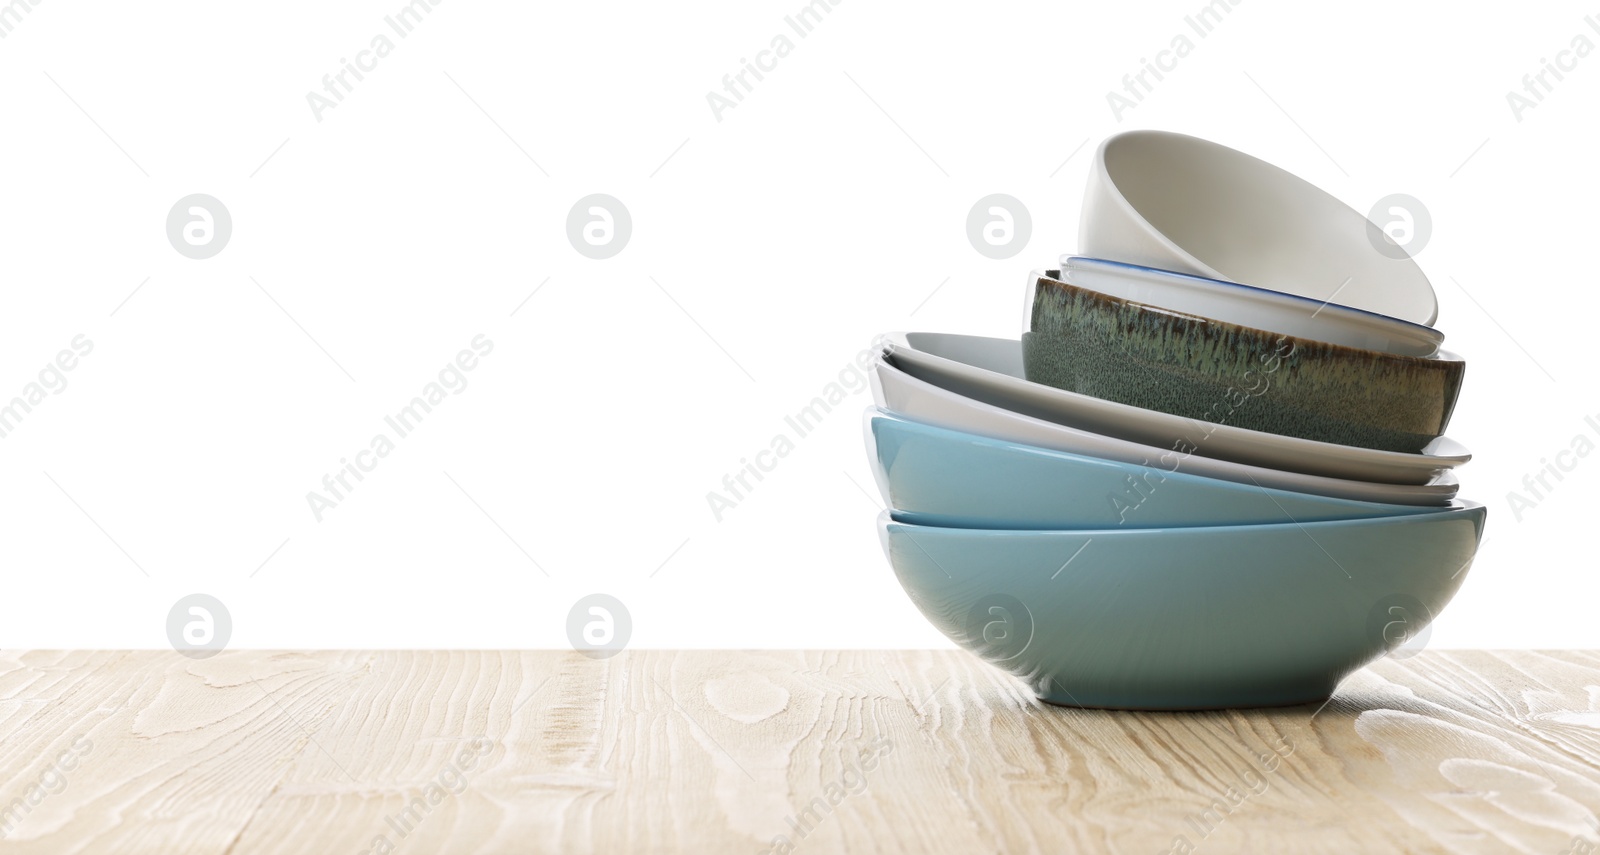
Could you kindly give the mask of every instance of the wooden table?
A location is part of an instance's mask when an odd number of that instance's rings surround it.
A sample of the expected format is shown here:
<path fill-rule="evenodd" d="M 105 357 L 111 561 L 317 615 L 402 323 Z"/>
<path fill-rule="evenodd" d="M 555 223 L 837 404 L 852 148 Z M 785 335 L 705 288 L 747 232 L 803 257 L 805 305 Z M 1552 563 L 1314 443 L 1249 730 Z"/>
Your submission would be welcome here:
<path fill-rule="evenodd" d="M 1324 707 L 1197 713 L 1124 713 L 1043 707 L 1006 675 L 957 651 L 739 652 L 630 651 L 605 661 L 562 652 L 228 652 L 200 661 L 165 652 L 0 652 L 0 853 L 362 853 L 621 852 L 758 853 L 783 836 L 796 852 L 1370 852 L 1547 853 L 1600 849 L 1600 652 L 1428 652 L 1359 672 Z"/>

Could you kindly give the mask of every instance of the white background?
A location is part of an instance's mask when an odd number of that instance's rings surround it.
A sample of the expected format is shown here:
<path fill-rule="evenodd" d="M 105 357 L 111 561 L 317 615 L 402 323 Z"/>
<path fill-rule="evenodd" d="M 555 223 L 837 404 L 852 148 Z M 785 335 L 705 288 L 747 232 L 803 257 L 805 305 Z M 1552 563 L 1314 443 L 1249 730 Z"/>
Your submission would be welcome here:
<path fill-rule="evenodd" d="M 444 2 L 319 123 L 305 97 L 367 43 L 402 0 L 330 4 L 74 3 L 44 0 L 0 39 L 5 124 L 0 135 L 0 399 L 18 394 L 77 333 L 95 350 L 0 445 L 4 646 L 164 646 L 166 612 L 180 596 L 203 590 L 229 606 L 235 646 L 563 647 L 568 607 L 590 591 L 614 593 L 631 609 L 636 646 L 946 646 L 901 593 L 877 546 L 859 416 L 870 395 L 857 392 L 719 524 L 705 495 L 769 442 L 879 332 L 898 328 L 1016 335 L 1025 272 L 1073 249 L 1085 172 L 1097 141 L 1121 129 L 1152 126 L 1204 136 L 1282 164 L 1364 211 L 1388 193 L 1411 193 L 1431 209 L 1434 234 L 1418 259 L 1437 286 L 1447 344 L 1471 363 L 1451 434 L 1475 451 L 1461 493 L 1491 507 L 1481 558 L 1430 640 L 1437 647 L 1593 647 L 1600 643 L 1592 520 L 1600 454 L 1586 460 L 1518 522 L 1506 497 L 1600 413 L 1593 373 L 1596 100 L 1600 58 L 1589 56 L 1518 122 L 1505 95 L 1588 28 L 1584 3 L 1549 3 L 1485 12 L 1443 3 L 1241 4 L 1120 123 L 1105 96 L 1179 33 L 1202 2 L 927 7 L 845 0 L 719 123 L 705 98 L 785 27 L 801 0 L 692 6 Z M 480 332 L 496 346 L 454 395 L 319 524 L 304 498 Z M 1009 261 L 979 256 L 963 233 L 972 202 L 996 191 L 1019 197 L 1033 213 L 1032 243 Z M 209 261 L 180 257 L 163 233 L 168 208 L 188 193 L 211 193 L 232 211 L 232 241 Z M 633 213 L 632 241 L 609 261 L 579 256 L 564 234 L 571 204 L 597 191 L 618 196 Z"/>

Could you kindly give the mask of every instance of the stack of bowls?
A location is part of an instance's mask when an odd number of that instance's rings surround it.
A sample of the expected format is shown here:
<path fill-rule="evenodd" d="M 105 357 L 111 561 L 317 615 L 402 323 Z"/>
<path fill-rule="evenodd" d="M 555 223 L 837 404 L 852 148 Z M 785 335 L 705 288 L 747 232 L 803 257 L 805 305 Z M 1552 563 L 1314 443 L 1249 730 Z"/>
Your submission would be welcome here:
<path fill-rule="evenodd" d="M 868 458 L 888 509 L 878 523 L 883 546 L 901 584 L 924 615 L 954 642 L 1015 674 L 1049 703 L 1109 708 L 1186 709 L 1319 703 L 1353 670 L 1416 639 L 1461 585 L 1483 533 L 1485 507 L 1458 499 L 1454 470 L 1471 456 L 1443 435 L 1460 389 L 1465 363 L 1440 347 L 1433 290 L 1418 266 L 1363 216 L 1291 174 L 1227 147 L 1171 133 L 1140 131 L 1114 136 L 1099 147 L 1085 200 L 1078 254 L 1027 277 L 1028 321 L 1021 340 L 932 333 L 890 333 L 872 374 L 875 406 L 866 413 Z"/>

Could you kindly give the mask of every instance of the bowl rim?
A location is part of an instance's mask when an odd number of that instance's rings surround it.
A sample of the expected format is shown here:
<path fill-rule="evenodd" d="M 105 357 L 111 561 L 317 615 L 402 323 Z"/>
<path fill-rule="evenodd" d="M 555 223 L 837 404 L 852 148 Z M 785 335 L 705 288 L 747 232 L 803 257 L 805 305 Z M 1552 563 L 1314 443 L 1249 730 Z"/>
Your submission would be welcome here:
<path fill-rule="evenodd" d="M 1435 327 L 1349 305 L 1319 300 L 1301 295 L 1224 279 L 1214 278 L 1121 261 L 1066 253 L 1059 258 L 1060 273 L 1065 274 L 1070 263 L 1078 262 L 1090 265 L 1120 268 L 1213 286 L 1218 286 L 1223 289 L 1239 289 L 1251 294 L 1258 294 L 1272 300 L 1284 300 L 1293 304 L 1316 306 L 1321 311 L 1337 314 L 1349 313 L 1397 326 L 1436 343 L 1442 343 L 1445 335 Z"/>
<path fill-rule="evenodd" d="M 885 509 L 877 515 L 878 526 L 886 532 L 888 525 L 898 525 L 921 531 L 937 532 L 951 536 L 968 535 L 982 537 L 1035 537 L 1041 535 L 1058 535 L 1062 537 L 1102 538 L 1155 537 L 1165 533 L 1193 534 L 1203 532 L 1223 536 L 1245 532 L 1292 530 L 1306 531 L 1344 527 L 1360 528 L 1397 525 L 1420 524 L 1445 518 L 1463 517 L 1480 521 L 1477 537 L 1481 545 L 1482 522 L 1487 520 L 1487 506 L 1484 502 L 1456 497 L 1448 504 L 1431 508 L 1426 512 L 1358 518 L 1299 522 L 1179 526 L 1133 527 L 1101 529 L 996 529 L 925 525 L 893 519 L 893 509 Z"/>
<path fill-rule="evenodd" d="M 1344 359 L 1362 359 L 1422 364 L 1436 367 L 1465 366 L 1465 360 L 1457 354 L 1442 348 L 1429 356 L 1412 356 L 1328 342 L 1280 333 L 1182 311 L 1174 310 L 1107 294 L 1062 280 L 1060 269 L 1035 269 L 1029 273 L 1034 282 L 1028 305 L 1032 305 L 1041 282 L 1060 289 L 1081 293 L 1101 302 L 1124 305 L 1141 311 L 1238 330 L 1253 337 L 1267 339 L 1283 339 L 1294 343 L 1298 351 L 1302 345 L 1309 349 L 1324 349 L 1333 351 L 1327 355 Z M 1031 328 L 1031 317 L 1028 334 L 1037 334 Z"/>

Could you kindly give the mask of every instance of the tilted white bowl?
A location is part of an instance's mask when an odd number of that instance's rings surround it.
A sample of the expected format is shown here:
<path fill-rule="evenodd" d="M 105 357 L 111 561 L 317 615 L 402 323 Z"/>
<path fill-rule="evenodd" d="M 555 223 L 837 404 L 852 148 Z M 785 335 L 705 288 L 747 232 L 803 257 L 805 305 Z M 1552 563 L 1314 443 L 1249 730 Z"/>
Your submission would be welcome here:
<path fill-rule="evenodd" d="M 1364 216 L 1321 189 L 1265 161 L 1210 141 L 1171 132 L 1140 130 L 1111 136 L 1100 145 L 1092 165 L 1080 222 L 1079 249 L 1085 255 L 1236 282 L 1343 305 L 1428 326 L 1437 318 L 1437 301 L 1430 283 L 1416 262 L 1402 252 L 1380 252 L 1384 234 Z"/>

